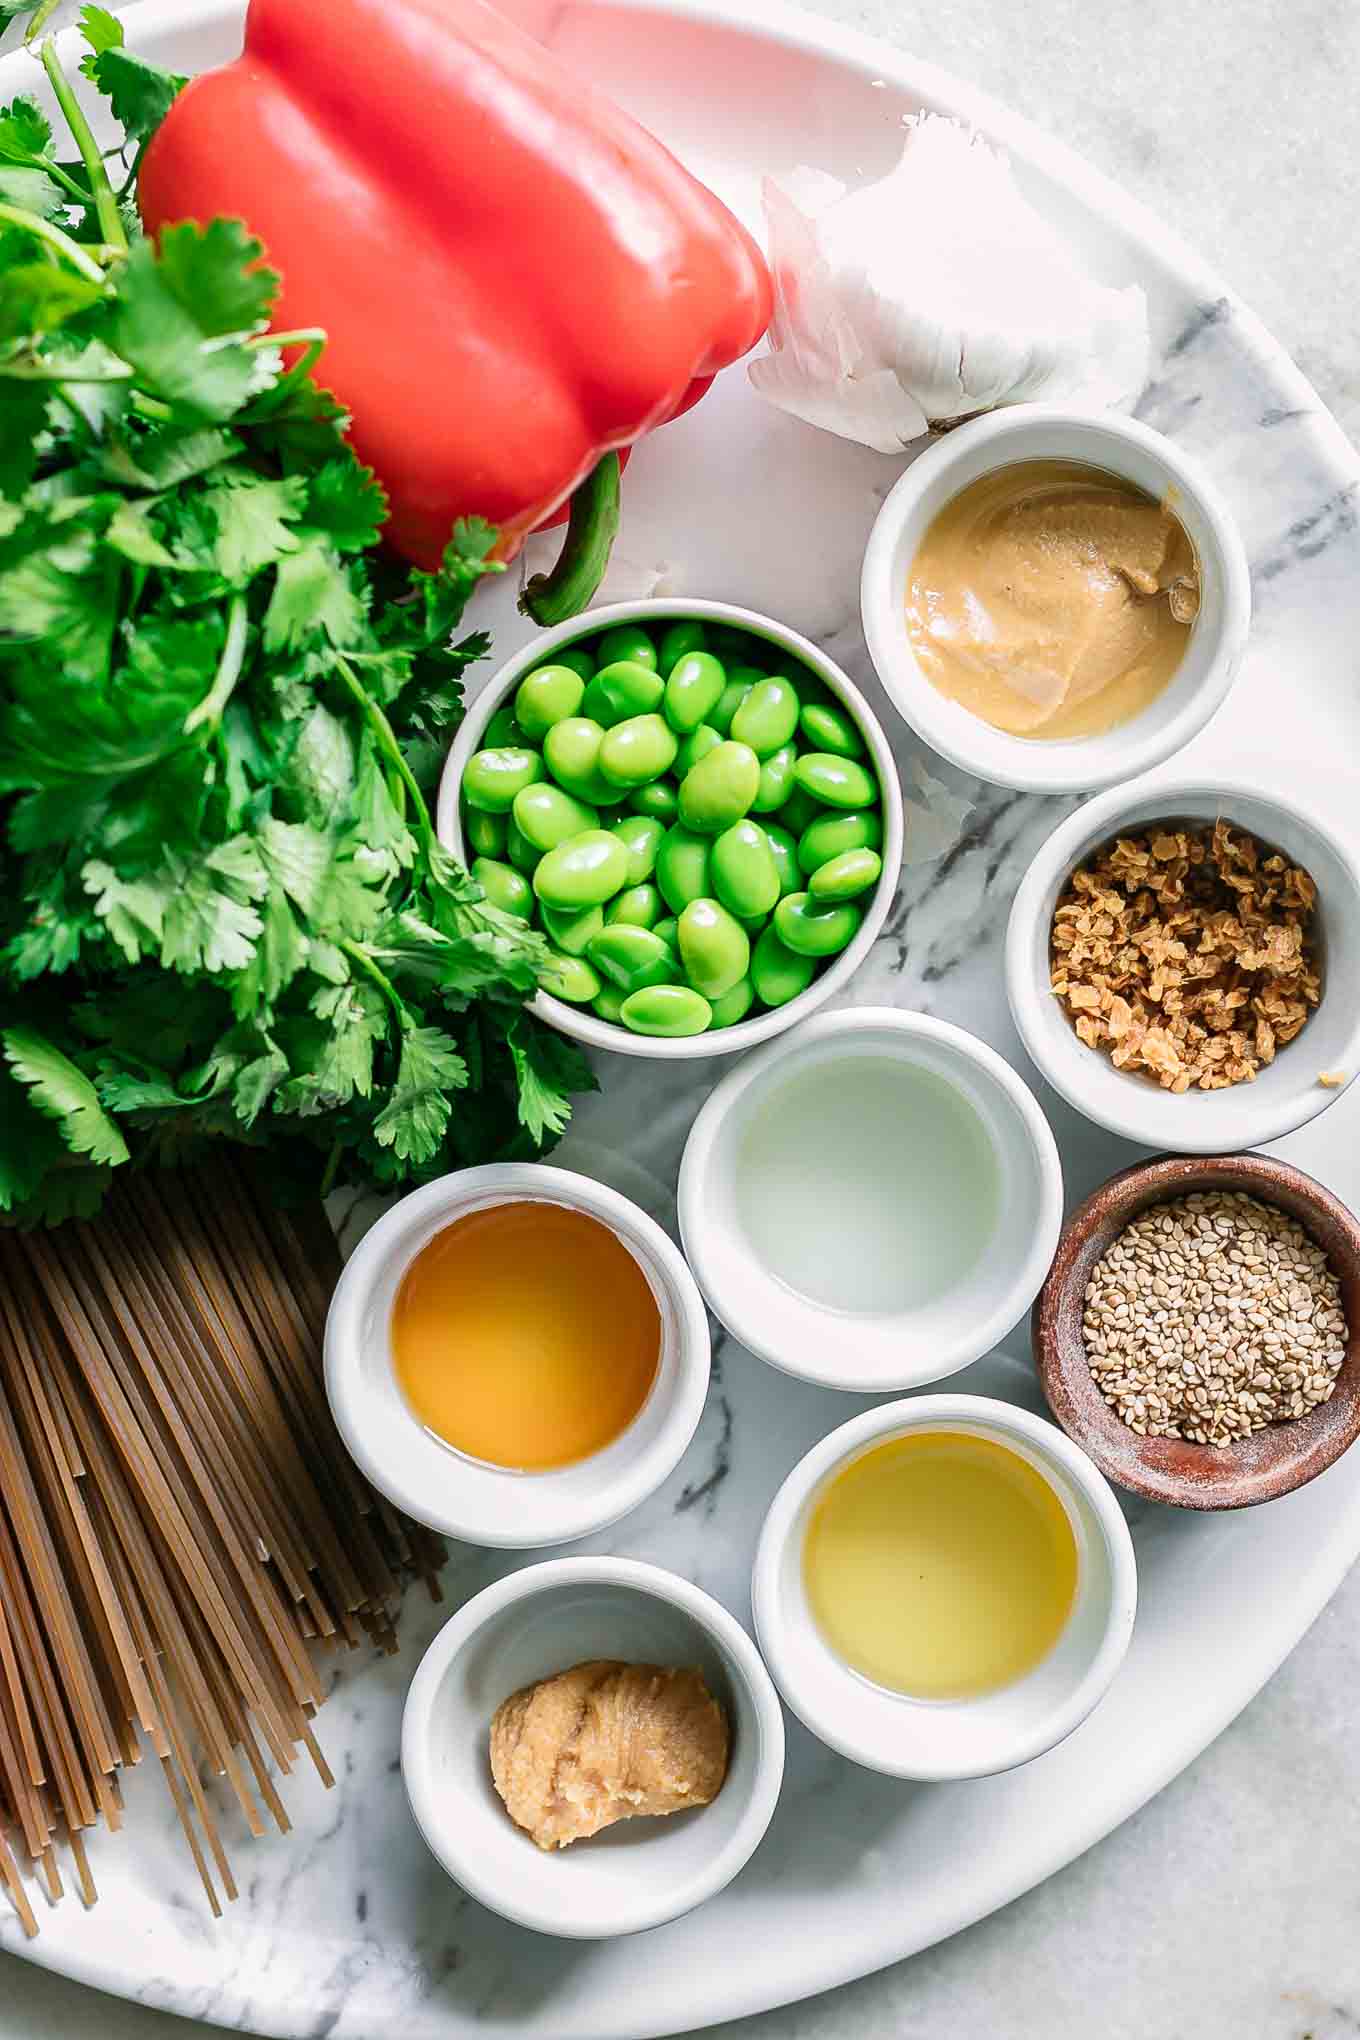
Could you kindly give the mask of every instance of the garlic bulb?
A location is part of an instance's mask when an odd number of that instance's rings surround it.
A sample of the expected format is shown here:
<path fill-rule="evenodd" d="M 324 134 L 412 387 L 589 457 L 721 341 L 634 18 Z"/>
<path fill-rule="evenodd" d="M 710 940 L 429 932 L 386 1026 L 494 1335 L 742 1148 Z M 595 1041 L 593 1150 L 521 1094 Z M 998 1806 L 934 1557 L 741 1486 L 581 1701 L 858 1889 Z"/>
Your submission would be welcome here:
<path fill-rule="evenodd" d="M 931 428 L 1005 404 L 1039 399 L 1087 408 L 1130 405 L 1142 387 L 1149 366 L 1146 303 L 1141 288 L 1110 288 L 1086 278 L 1061 238 L 1020 193 L 1009 163 L 979 136 L 948 117 L 926 114 L 911 120 L 898 166 L 878 182 L 853 192 L 825 173 L 800 169 L 784 184 L 767 178 L 764 193 L 777 298 L 769 353 L 749 365 L 750 380 L 761 394 L 795 416 L 886 453 L 898 452 Z"/>

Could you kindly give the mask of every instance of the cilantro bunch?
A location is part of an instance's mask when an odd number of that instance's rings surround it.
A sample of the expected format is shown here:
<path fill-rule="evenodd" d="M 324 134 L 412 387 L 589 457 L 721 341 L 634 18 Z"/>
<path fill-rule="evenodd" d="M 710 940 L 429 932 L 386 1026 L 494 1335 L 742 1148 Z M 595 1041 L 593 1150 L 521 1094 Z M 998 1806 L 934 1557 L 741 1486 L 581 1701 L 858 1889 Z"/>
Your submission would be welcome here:
<path fill-rule="evenodd" d="M 27 1222 L 93 1212 L 116 1166 L 173 1158 L 222 1136 L 267 1148 L 278 1185 L 402 1184 L 501 1155 L 529 1154 L 562 1131 L 570 1092 L 591 1083 L 582 1057 L 524 1010 L 546 952 L 525 925 L 495 909 L 436 839 L 426 798 L 461 712 L 461 677 L 487 639 L 456 635 L 470 590 L 495 568 L 490 527 L 460 525 L 436 574 L 404 569 L 377 550 L 385 499 L 343 439 L 345 416 L 310 376 L 325 336 L 266 331 L 277 282 L 242 225 L 224 220 L 141 239 L 129 199 L 138 152 L 182 82 L 124 51 L 118 22 L 87 7 L 85 70 L 109 97 L 126 135 L 127 179 L 116 188 L 50 42 L 39 53 L 75 146 L 59 145 L 33 99 L 0 109 L 0 1128 L 0 1210 Z"/>

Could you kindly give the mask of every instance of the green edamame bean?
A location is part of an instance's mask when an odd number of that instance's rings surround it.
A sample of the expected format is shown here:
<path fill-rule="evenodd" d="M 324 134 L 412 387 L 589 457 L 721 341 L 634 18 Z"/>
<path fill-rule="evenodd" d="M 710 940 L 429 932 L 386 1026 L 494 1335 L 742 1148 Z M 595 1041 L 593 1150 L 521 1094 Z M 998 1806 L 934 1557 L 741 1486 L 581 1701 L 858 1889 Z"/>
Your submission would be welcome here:
<path fill-rule="evenodd" d="M 632 811 L 656 817 L 666 823 L 674 821 L 678 811 L 678 789 L 670 780 L 659 779 L 650 784 L 639 788 L 629 795 L 627 805 Z"/>
<path fill-rule="evenodd" d="M 627 879 L 628 858 L 623 844 L 612 834 L 597 829 L 585 831 L 548 851 L 535 870 L 533 882 L 536 896 L 547 906 L 579 909 L 606 902 L 622 889 Z"/>
<path fill-rule="evenodd" d="M 660 893 L 654 884 L 644 882 L 630 887 L 619 895 L 611 902 L 605 915 L 606 925 L 623 924 L 652 929 L 660 918 L 662 903 Z"/>
<path fill-rule="evenodd" d="M 619 1024 L 621 1019 L 621 1011 L 625 995 L 619 987 L 605 984 L 592 1003 L 592 1009 L 598 1017 L 612 1024 Z"/>
<path fill-rule="evenodd" d="M 676 662 L 665 683 L 664 712 L 670 726 L 681 734 L 687 733 L 706 720 L 724 692 L 728 676 L 721 663 L 709 652 L 698 650 L 687 653 Z"/>
<path fill-rule="evenodd" d="M 819 866 L 809 878 L 808 893 L 816 901 L 851 899 L 869 890 L 877 884 L 883 870 L 882 859 L 875 850 L 862 848 L 844 852 Z"/>
<path fill-rule="evenodd" d="M 657 651 L 651 635 L 639 624 L 620 624 L 612 627 L 601 636 L 597 650 L 598 662 L 601 667 L 617 662 L 636 663 L 655 670 L 658 663 Z"/>
<path fill-rule="evenodd" d="M 725 737 L 729 735 L 735 714 L 752 688 L 768 676 L 760 669 L 750 666 L 735 666 L 728 669 L 726 684 L 717 702 L 705 718 Z"/>
<path fill-rule="evenodd" d="M 626 815 L 614 824 L 611 831 L 624 846 L 628 859 L 626 884 L 631 887 L 639 885 L 651 878 L 656 865 L 658 852 L 666 830 L 659 818 L 643 815 Z"/>
<path fill-rule="evenodd" d="M 494 749 L 521 746 L 524 741 L 524 734 L 516 721 L 512 704 L 506 703 L 493 713 L 483 734 L 483 748 Z"/>
<path fill-rule="evenodd" d="M 781 899 L 774 912 L 773 927 L 785 946 L 800 956 L 820 958 L 835 954 L 846 947 L 858 930 L 862 917 L 860 909 L 852 903 L 818 902 L 807 893 L 796 893 Z"/>
<path fill-rule="evenodd" d="M 471 875 L 481 886 L 488 900 L 492 905 L 517 918 L 528 920 L 532 914 L 533 896 L 529 880 L 509 865 L 489 857 L 477 857 L 471 867 Z"/>
<path fill-rule="evenodd" d="M 630 994 L 623 1003 L 620 1016 L 624 1025 L 633 1031 L 650 1036 L 673 1038 L 697 1035 L 709 1027 L 712 1015 L 711 1005 L 698 992 L 685 985 L 672 984 L 648 987 Z"/>
<path fill-rule="evenodd" d="M 557 652 L 553 663 L 567 667 L 576 673 L 586 682 L 592 678 L 596 669 L 596 661 L 584 646 L 579 644 Z"/>
<path fill-rule="evenodd" d="M 593 1003 L 602 990 L 601 980 L 595 970 L 582 958 L 550 952 L 548 963 L 539 970 L 538 979 L 541 988 L 552 995 L 575 1004 Z"/>
<path fill-rule="evenodd" d="M 589 945 L 588 956 L 593 967 L 605 978 L 622 988 L 626 995 L 648 986 L 676 982 L 680 974 L 676 953 L 651 932 L 642 928 L 620 924 L 606 927 Z"/>
<path fill-rule="evenodd" d="M 599 770 L 598 759 L 605 732 L 603 726 L 591 718 L 576 715 L 551 726 L 543 741 L 543 759 L 549 775 L 564 790 L 598 808 L 617 798 L 618 791 Z"/>
<path fill-rule="evenodd" d="M 796 782 L 817 801 L 840 810 L 851 810 L 875 805 L 879 798 L 877 783 L 866 768 L 852 759 L 842 758 L 830 753 L 808 752 L 799 757 L 795 770 Z"/>
<path fill-rule="evenodd" d="M 690 984 L 710 1002 L 725 995 L 747 973 L 750 961 L 750 942 L 745 928 L 714 898 L 699 898 L 691 901 L 678 917 L 678 936 L 681 961 Z"/>
<path fill-rule="evenodd" d="M 515 870 L 531 877 L 540 860 L 542 853 L 525 838 L 515 823 L 512 812 L 507 819 L 505 858 Z"/>
<path fill-rule="evenodd" d="M 705 837 L 694 834 L 677 824 L 667 830 L 658 849 L 655 870 L 656 883 L 668 905 L 677 916 L 690 901 L 708 894 L 710 845 Z"/>
<path fill-rule="evenodd" d="M 758 789 L 760 767 L 755 752 L 747 745 L 731 740 L 720 743 L 695 765 L 681 783 L 679 795 L 680 821 L 690 831 L 717 835 L 747 813 Z"/>
<path fill-rule="evenodd" d="M 707 633 L 704 623 L 698 619 L 681 619 L 667 626 L 661 637 L 659 663 L 659 670 L 667 677 L 679 661 L 689 653 L 705 650 L 707 646 Z"/>
<path fill-rule="evenodd" d="M 757 996 L 766 1007 L 777 1008 L 797 997 L 809 987 L 816 973 L 816 963 L 812 957 L 795 954 L 781 941 L 773 925 L 766 927 L 756 943 L 751 962 L 750 975 Z"/>
<path fill-rule="evenodd" d="M 581 910 L 567 908 L 558 909 L 540 904 L 540 917 L 553 946 L 565 955 L 578 956 L 585 953 L 591 940 L 602 931 L 605 921 L 603 909 L 598 904 Z"/>
<path fill-rule="evenodd" d="M 630 790 L 664 775 L 675 761 L 679 745 L 675 733 L 659 714 L 642 714 L 625 720 L 607 730 L 599 751 L 599 769 L 616 786 Z"/>
<path fill-rule="evenodd" d="M 779 878 L 781 896 L 803 889 L 803 876 L 799 868 L 795 840 L 783 826 L 763 819 L 760 826 L 774 858 Z"/>
<path fill-rule="evenodd" d="M 493 813 L 503 813 L 510 809 L 517 793 L 544 777 L 543 761 L 537 752 L 521 746 L 506 746 L 479 750 L 468 761 L 464 769 L 462 788 L 464 798 L 470 807 Z"/>
<path fill-rule="evenodd" d="M 762 761 L 756 796 L 752 804 L 752 812 L 763 814 L 781 810 L 794 790 L 797 753 L 794 744 L 790 742 L 780 747 Z"/>
<path fill-rule="evenodd" d="M 798 862 L 803 872 L 809 876 L 822 865 L 850 851 L 865 849 L 877 850 L 881 848 L 883 833 L 881 816 L 873 810 L 857 810 L 841 813 L 820 813 L 806 828 L 798 843 Z"/>
<path fill-rule="evenodd" d="M 635 661 L 615 661 L 601 666 L 586 687 L 581 704 L 581 714 L 599 722 L 607 729 L 634 716 L 653 713 L 661 704 L 665 686 L 658 674 L 648 665 Z"/>
<path fill-rule="evenodd" d="M 844 710 L 828 701 L 804 701 L 799 716 L 799 727 L 815 751 L 850 758 L 863 757 L 865 744 L 855 723 Z"/>
<path fill-rule="evenodd" d="M 724 741 L 719 732 L 709 723 L 700 723 L 680 742 L 675 761 L 675 774 L 681 779 L 705 756 Z"/>
<path fill-rule="evenodd" d="M 678 919 L 672 915 L 657 921 L 654 925 L 652 931 L 678 954 Z"/>
<path fill-rule="evenodd" d="M 767 915 L 780 898 L 780 878 L 775 856 L 762 827 L 747 818 L 733 825 L 714 841 L 710 863 L 713 891 L 719 902 L 738 918 Z"/>
<path fill-rule="evenodd" d="M 715 1030 L 734 1025 L 745 1017 L 754 1001 L 754 989 L 750 976 L 745 976 L 722 997 L 711 1002 L 712 1008 L 711 1028 Z"/>
<path fill-rule="evenodd" d="M 550 664 L 534 670 L 520 684 L 515 697 L 516 720 L 528 737 L 541 739 L 555 723 L 576 715 L 584 693 L 586 684 L 581 675 L 566 665 Z"/>
<path fill-rule="evenodd" d="M 540 851 L 549 851 L 568 838 L 599 826 L 596 808 L 549 782 L 540 782 L 521 790 L 514 801 L 512 812 L 517 829 L 528 842 Z"/>
<path fill-rule="evenodd" d="M 781 676 L 769 676 L 754 685 L 739 705 L 733 717 L 730 734 L 734 739 L 747 743 L 762 760 L 780 749 L 791 740 L 798 726 L 799 714 L 799 697 L 789 681 Z"/>
<path fill-rule="evenodd" d="M 508 817 L 464 806 L 463 831 L 469 849 L 474 856 L 504 858 L 508 832 Z"/>
<path fill-rule="evenodd" d="M 797 781 L 795 765 L 795 782 L 791 793 L 778 811 L 781 825 L 798 839 L 816 817 L 825 812 Z"/>

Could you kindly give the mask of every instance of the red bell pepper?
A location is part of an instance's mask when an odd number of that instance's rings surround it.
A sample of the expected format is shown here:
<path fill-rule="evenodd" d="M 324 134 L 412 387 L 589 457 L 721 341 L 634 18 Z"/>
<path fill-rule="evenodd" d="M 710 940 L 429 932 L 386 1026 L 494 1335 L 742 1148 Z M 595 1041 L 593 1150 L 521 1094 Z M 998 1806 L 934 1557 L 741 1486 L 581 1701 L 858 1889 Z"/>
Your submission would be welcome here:
<path fill-rule="evenodd" d="M 499 527 L 502 558 L 584 483 L 570 523 L 575 572 L 550 612 L 571 614 L 603 570 L 600 520 L 617 514 L 618 464 L 607 457 L 688 406 L 715 372 L 752 348 L 772 310 L 769 272 L 746 229 L 654 137 L 483 0 L 250 0 L 243 56 L 187 86 L 150 143 L 140 169 L 139 196 L 146 227 L 225 214 L 245 220 L 282 276 L 276 328 L 324 327 L 328 340 L 318 376 L 352 415 L 352 443 L 389 492 L 389 542 L 418 565 L 436 565 L 458 516 L 479 513 Z"/>

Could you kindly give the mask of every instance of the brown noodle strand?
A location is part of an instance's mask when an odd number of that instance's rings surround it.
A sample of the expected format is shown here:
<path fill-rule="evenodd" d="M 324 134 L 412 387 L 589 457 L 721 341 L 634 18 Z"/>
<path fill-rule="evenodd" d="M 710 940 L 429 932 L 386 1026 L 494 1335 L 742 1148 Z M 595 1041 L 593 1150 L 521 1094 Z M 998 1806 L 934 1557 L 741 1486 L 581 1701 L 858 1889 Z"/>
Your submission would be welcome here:
<path fill-rule="evenodd" d="M 57 1850 L 68 1853 L 80 1901 L 96 1903 L 88 1832 L 122 1823 L 121 1772 L 152 1748 L 214 1917 L 237 1895 L 218 1804 L 252 1835 L 291 1827 L 270 1768 L 286 1773 L 304 1756 L 328 1788 L 334 1781 L 310 1723 L 326 1692 L 306 1642 L 394 1651 L 394 1616 L 407 1577 L 423 1577 L 436 1601 L 442 1546 L 369 1490 L 338 1440 L 325 1402 L 320 1343 L 338 1256 L 320 1210 L 274 1212 L 249 1161 L 232 1157 L 210 1174 L 122 1180 L 98 1221 L 27 1236 L 0 1229 L 0 1887 L 28 1936 L 39 1931 L 24 1866 L 55 1904 L 64 1891 Z"/>

